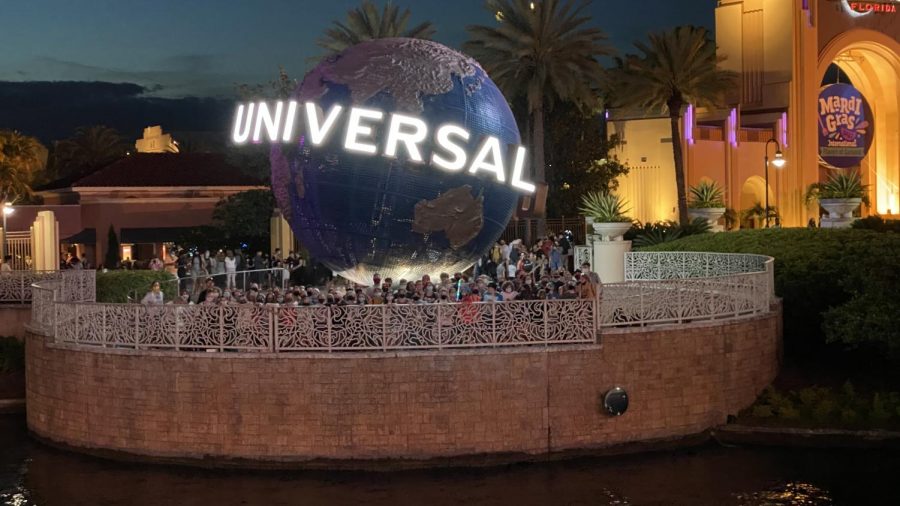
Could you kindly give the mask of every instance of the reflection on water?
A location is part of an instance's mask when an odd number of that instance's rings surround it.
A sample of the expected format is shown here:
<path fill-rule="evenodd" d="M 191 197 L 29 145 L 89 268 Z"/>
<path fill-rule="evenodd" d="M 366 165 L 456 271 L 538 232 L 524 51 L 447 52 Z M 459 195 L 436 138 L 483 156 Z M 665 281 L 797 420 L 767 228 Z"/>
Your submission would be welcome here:
<path fill-rule="evenodd" d="M 900 454 L 874 451 L 726 448 L 714 445 L 686 451 L 475 469 L 450 469 L 377 473 L 341 472 L 273 472 L 221 471 L 116 463 L 52 450 L 28 440 L 21 418 L 0 417 L 0 505 L 33 506 L 127 505 L 131 506 L 188 505 L 370 505 L 374 506 L 501 505 L 689 505 L 694 506 L 835 505 L 900 504 L 900 490 L 896 482 L 900 465 Z"/>

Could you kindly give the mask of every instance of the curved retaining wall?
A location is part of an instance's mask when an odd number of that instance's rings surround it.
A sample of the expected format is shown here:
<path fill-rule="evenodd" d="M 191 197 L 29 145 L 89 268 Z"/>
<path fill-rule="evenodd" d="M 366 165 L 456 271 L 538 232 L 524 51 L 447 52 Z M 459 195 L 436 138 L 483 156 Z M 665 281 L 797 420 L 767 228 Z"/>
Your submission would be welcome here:
<path fill-rule="evenodd" d="M 71 447 L 165 458 L 299 462 L 321 459 L 421 459 L 486 454 L 536 454 L 680 437 L 703 432 L 752 403 L 758 393 L 774 379 L 778 368 L 781 314 L 779 310 L 760 316 L 685 325 L 604 332 L 601 345 L 585 345 L 383 353 L 288 354 L 148 352 L 56 344 L 36 333 L 27 334 L 27 417 L 29 429 L 39 437 Z M 601 412 L 600 396 L 612 386 L 624 386 L 630 395 L 630 409 L 616 419 Z"/>

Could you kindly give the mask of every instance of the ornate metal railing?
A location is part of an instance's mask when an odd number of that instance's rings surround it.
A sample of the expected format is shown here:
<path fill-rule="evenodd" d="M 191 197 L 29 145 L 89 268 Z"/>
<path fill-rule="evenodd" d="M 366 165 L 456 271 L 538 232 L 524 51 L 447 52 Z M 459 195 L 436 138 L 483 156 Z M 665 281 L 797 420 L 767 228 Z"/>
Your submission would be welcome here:
<path fill-rule="evenodd" d="M 772 258 L 756 255 L 724 255 L 704 253 L 630 253 L 626 258 L 626 282 L 604 285 L 602 300 L 555 300 L 478 303 L 295 307 L 247 305 L 210 306 L 202 305 L 155 305 L 94 303 L 93 271 L 65 271 L 32 287 L 32 328 L 61 342 L 108 347 L 194 351 L 323 352 L 518 346 L 596 342 L 597 331 L 602 328 L 650 326 L 729 318 L 769 312 L 772 300 Z"/>
<path fill-rule="evenodd" d="M 153 349 L 281 352 L 318 351 L 429 349 L 472 347 L 492 347 L 562 343 L 595 343 L 595 300 L 548 300 L 481 303 L 288 307 L 237 305 L 232 306 L 104 304 L 90 303 L 54 304 L 53 334 L 58 342 L 141 349 Z"/>
<path fill-rule="evenodd" d="M 83 301 L 94 300 L 95 280 L 95 271 L 89 270 L 36 271 L 23 270 L 0 272 L 0 303 L 13 303 L 26 304 L 32 301 L 33 295 L 32 285 L 42 285 L 46 282 L 53 281 L 62 281 L 62 283 L 54 288 L 62 292 L 60 300 Z"/>
<path fill-rule="evenodd" d="M 599 320 L 600 328 L 643 326 L 718 319 L 767 312 L 774 298 L 774 277 L 773 258 L 764 255 L 691 252 L 630 252 L 625 255 L 625 283 L 605 284 Z"/>
<path fill-rule="evenodd" d="M 716 277 L 725 275 L 764 272 L 773 259 L 765 255 L 695 252 L 628 252 L 625 258 L 625 281 L 677 279 L 702 278 Z"/>

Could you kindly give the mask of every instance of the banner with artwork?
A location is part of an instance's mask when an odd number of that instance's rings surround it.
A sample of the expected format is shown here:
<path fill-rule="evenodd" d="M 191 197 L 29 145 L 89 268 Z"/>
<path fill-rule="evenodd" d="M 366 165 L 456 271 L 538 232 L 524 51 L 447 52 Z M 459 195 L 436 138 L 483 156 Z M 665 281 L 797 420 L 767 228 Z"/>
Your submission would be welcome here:
<path fill-rule="evenodd" d="M 822 87 L 818 99 L 818 113 L 819 131 L 818 154 L 821 163 L 831 168 L 848 168 L 857 167 L 866 155 L 874 137 L 874 122 L 871 109 L 864 96 L 852 85 L 840 83 Z"/>

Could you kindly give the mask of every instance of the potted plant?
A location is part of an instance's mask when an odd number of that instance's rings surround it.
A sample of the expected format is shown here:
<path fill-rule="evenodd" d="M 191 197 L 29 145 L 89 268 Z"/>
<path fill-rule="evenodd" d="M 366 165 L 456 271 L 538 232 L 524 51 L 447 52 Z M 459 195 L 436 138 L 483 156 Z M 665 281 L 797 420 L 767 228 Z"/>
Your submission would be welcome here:
<path fill-rule="evenodd" d="M 706 220 L 714 230 L 721 230 L 717 223 L 720 218 L 725 214 L 726 208 L 724 202 L 722 189 L 714 182 L 702 181 L 698 185 L 690 187 L 691 198 L 689 205 L 689 216 L 692 220 L 698 218 L 702 218 Z"/>
<path fill-rule="evenodd" d="M 601 236 L 601 240 L 605 241 L 614 240 L 621 240 L 622 235 L 629 230 L 632 224 L 632 219 L 626 215 L 629 210 L 625 201 L 618 195 L 607 192 L 590 192 L 582 196 L 582 205 L 580 209 L 585 216 L 592 219 L 592 226 L 596 234 Z"/>
<path fill-rule="evenodd" d="M 805 198 L 807 204 L 815 201 L 828 212 L 828 217 L 822 220 L 822 226 L 826 228 L 842 228 L 849 227 L 854 220 L 853 213 L 863 202 L 868 208 L 870 204 L 867 192 L 868 185 L 863 185 L 858 172 L 843 171 L 830 175 L 826 181 L 812 184 L 808 187 Z"/>

